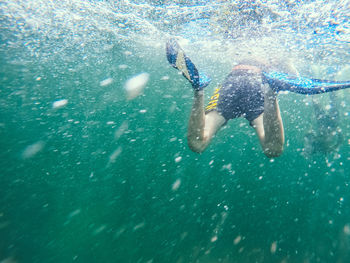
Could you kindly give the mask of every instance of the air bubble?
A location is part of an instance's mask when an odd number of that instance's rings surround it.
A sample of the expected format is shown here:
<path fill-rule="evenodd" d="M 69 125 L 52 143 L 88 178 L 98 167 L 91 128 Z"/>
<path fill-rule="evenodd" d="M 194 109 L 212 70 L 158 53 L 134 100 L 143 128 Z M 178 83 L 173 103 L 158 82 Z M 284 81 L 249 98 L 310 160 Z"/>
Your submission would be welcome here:
<path fill-rule="evenodd" d="M 149 79 L 149 74 L 147 73 L 142 73 L 138 75 L 131 78 L 125 83 L 124 87 L 127 93 L 127 99 L 131 100 L 135 98 L 141 94 Z"/>
<path fill-rule="evenodd" d="M 107 86 L 113 83 L 113 79 L 112 78 L 108 78 L 106 79 L 101 81 L 100 84 L 101 87 Z"/>
<path fill-rule="evenodd" d="M 67 99 L 60 99 L 62 100 L 58 100 L 54 102 L 53 101 L 52 107 L 55 109 L 63 107 L 67 105 L 68 101 Z"/>

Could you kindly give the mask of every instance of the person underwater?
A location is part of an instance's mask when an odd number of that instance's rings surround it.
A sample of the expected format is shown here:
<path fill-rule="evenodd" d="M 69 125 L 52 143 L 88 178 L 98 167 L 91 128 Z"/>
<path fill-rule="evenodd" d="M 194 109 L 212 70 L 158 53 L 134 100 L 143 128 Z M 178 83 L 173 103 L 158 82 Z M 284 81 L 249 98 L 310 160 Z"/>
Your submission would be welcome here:
<path fill-rule="evenodd" d="M 320 153 L 327 154 L 332 152 L 337 151 L 340 146 L 344 141 L 344 138 L 341 132 L 339 118 L 340 114 L 337 105 L 337 98 L 335 93 L 329 93 L 329 104 L 327 107 L 323 107 L 321 103 L 318 100 L 312 99 L 312 105 L 316 124 L 314 128 L 307 132 L 304 138 L 304 148 L 303 152 L 306 157 L 308 157 L 316 153 Z"/>
<path fill-rule="evenodd" d="M 214 135 L 231 119 L 241 117 L 246 118 L 255 130 L 265 155 L 270 158 L 282 155 L 284 144 L 284 129 L 278 102 L 277 97 L 279 91 L 289 91 L 307 95 L 319 94 L 347 88 L 350 88 L 350 81 L 341 82 L 306 78 L 296 76 L 286 67 L 282 63 L 278 65 L 273 65 L 252 59 L 241 61 L 235 66 L 219 87 L 215 89 L 214 93 L 210 100 L 208 105 L 204 108 L 204 88 L 210 84 L 211 79 L 202 72 L 199 71 L 190 59 L 184 52 L 178 43 L 175 39 L 169 39 L 166 44 L 166 54 L 168 62 L 176 69 L 180 71 L 185 78 L 190 82 L 194 91 L 194 98 L 189 120 L 187 136 L 189 148 L 195 152 L 202 153 L 210 143 Z M 284 72 L 280 72 L 276 69 L 284 69 Z"/>

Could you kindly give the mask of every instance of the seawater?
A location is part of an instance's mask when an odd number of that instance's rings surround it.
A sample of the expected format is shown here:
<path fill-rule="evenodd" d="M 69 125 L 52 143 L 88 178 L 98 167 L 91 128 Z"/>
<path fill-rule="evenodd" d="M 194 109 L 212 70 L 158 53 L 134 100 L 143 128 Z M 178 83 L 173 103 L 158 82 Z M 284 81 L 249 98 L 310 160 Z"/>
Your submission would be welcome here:
<path fill-rule="evenodd" d="M 165 42 L 171 36 L 176 36 L 190 57 L 214 79 L 206 91 L 206 101 L 237 60 L 246 53 L 270 53 L 288 55 L 303 76 L 348 79 L 349 41 L 348 1 L 77 1 L 6 1 L 1 2 L 0 132 L 1 187 L 0 210 L 0 262 L 240 262 L 350 262 L 349 145 L 350 132 L 348 91 L 338 92 L 337 98 L 340 115 L 338 127 L 344 138 L 342 145 L 330 152 L 305 155 L 304 135 L 311 129 L 317 129 L 310 97 L 294 94 L 280 94 L 279 98 L 286 138 L 285 151 L 281 157 L 269 159 L 264 156 L 254 131 L 244 119 L 231 120 L 218 134 L 203 155 L 189 151 L 186 136 L 188 119 L 192 101 L 192 91 L 187 81 L 167 63 L 165 55 Z M 129 101 L 123 85 L 131 78 L 142 73 L 150 74 L 142 94 Z M 316 97 L 326 108 L 329 98 L 325 94 Z"/>

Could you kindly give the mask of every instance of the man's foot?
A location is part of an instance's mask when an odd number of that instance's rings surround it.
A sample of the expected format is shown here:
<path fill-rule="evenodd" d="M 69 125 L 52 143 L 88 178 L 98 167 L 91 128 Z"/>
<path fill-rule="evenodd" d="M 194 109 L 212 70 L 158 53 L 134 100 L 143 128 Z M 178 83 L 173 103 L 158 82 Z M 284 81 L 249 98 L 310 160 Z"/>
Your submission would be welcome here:
<path fill-rule="evenodd" d="M 201 90 L 208 86 L 211 80 L 210 78 L 203 73 L 198 71 L 196 67 L 192 61 L 187 57 L 175 39 L 170 39 L 166 44 L 166 52 L 167 58 L 170 64 L 175 68 L 181 71 L 184 77 L 186 77 L 192 85 L 195 90 Z"/>

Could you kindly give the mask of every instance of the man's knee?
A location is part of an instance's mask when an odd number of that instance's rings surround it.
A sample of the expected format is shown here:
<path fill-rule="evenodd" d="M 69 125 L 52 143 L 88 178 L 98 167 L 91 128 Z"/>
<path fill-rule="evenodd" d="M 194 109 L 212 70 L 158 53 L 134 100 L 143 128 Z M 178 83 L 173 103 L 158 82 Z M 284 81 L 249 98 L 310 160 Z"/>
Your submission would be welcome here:
<path fill-rule="evenodd" d="M 283 152 L 283 145 L 282 147 L 274 148 L 270 147 L 272 148 L 266 148 L 264 149 L 264 153 L 268 158 L 272 158 L 279 157 Z"/>
<path fill-rule="evenodd" d="M 188 145 L 190 149 L 194 152 L 198 153 L 202 153 L 206 148 L 207 146 L 207 142 L 202 141 L 198 139 L 194 139 L 188 138 Z"/>

